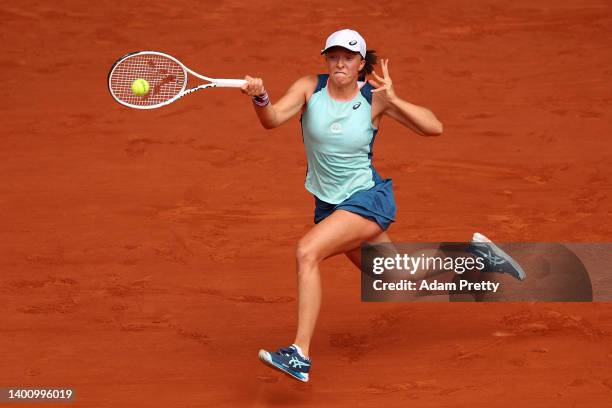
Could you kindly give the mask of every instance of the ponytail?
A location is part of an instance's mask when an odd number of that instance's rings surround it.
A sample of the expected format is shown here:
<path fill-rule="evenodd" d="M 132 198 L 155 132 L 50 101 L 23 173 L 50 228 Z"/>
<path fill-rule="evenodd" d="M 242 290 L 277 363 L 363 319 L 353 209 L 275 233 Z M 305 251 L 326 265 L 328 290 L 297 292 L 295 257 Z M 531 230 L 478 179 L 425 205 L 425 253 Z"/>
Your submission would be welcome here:
<path fill-rule="evenodd" d="M 366 53 L 365 60 L 365 64 L 361 71 L 359 73 L 359 80 L 361 81 L 365 81 L 365 76 L 368 74 L 372 73 L 374 69 L 374 66 L 377 62 L 377 58 L 376 51 L 374 50 L 367 50 Z"/>

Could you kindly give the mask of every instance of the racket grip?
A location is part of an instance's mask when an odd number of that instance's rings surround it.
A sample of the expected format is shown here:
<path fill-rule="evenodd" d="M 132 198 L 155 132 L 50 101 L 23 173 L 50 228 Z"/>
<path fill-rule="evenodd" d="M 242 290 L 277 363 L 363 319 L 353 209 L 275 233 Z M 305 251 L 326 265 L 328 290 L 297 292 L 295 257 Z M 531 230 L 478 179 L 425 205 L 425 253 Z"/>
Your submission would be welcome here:
<path fill-rule="evenodd" d="M 237 79 L 216 79 L 215 78 L 214 83 L 217 87 L 227 87 L 238 88 L 243 86 L 246 82 L 245 80 Z"/>

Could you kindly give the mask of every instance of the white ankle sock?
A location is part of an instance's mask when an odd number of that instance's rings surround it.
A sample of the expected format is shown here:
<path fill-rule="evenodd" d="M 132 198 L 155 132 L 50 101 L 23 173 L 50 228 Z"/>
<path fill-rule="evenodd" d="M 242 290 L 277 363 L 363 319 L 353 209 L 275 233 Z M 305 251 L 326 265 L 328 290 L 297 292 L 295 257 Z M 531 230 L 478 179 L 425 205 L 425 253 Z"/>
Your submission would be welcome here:
<path fill-rule="evenodd" d="M 306 357 L 303 353 L 301 348 L 296 344 L 292 344 L 293 347 L 295 347 L 299 355 L 303 358 L 308 359 L 308 357 Z"/>

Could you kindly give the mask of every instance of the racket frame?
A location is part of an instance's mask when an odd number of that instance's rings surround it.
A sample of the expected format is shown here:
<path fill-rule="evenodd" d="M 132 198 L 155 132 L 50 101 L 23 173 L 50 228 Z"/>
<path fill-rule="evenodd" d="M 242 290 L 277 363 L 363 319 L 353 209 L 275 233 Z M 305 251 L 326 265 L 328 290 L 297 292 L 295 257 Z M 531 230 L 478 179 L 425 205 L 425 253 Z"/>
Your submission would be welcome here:
<path fill-rule="evenodd" d="M 210 78 L 195 72 L 187 67 L 176 58 L 164 53 L 155 51 L 137 51 L 126 54 L 120 58 L 114 63 L 109 72 L 107 80 L 109 90 L 113 98 L 119 103 L 130 108 L 141 109 L 153 109 L 165 106 L 189 94 L 203 89 L 215 87 L 227 87 L 238 88 L 245 84 L 246 80 L 236 79 L 220 79 Z M 153 105 L 136 105 L 120 100 L 113 91 L 111 84 L 112 75 L 116 68 L 124 61 L 128 59 L 142 54 L 158 55 L 170 59 L 179 65 L 183 69 L 185 77 L 185 82 L 180 92 L 170 99 L 161 103 Z M 207 84 L 202 84 L 192 88 L 187 89 L 188 79 L 188 73 L 198 78 L 210 82 Z"/>

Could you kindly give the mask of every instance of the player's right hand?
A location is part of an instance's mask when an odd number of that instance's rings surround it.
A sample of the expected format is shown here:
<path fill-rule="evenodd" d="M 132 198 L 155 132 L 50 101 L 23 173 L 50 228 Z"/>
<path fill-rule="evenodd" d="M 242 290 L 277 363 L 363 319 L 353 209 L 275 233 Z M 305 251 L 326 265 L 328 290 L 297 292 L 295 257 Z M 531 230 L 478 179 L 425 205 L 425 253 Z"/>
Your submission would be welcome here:
<path fill-rule="evenodd" d="M 251 96 L 257 96 L 261 95 L 265 93 L 265 89 L 263 85 L 263 80 L 260 78 L 254 78 L 247 75 L 244 78 L 246 82 L 241 88 L 241 93 Z"/>

